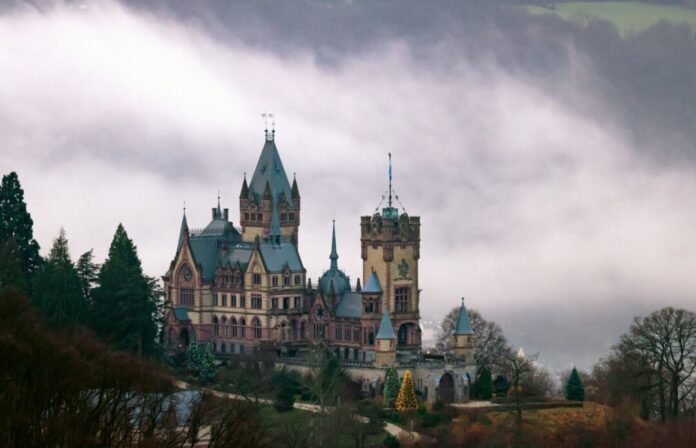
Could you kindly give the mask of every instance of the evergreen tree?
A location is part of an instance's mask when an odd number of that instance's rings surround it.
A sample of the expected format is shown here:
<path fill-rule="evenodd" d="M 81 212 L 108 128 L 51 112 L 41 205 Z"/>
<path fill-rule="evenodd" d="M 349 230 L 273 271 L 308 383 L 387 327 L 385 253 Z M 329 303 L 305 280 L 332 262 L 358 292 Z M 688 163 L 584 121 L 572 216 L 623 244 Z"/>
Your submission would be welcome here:
<path fill-rule="evenodd" d="M 83 295 L 87 304 L 91 303 L 92 297 L 92 290 L 97 283 L 100 266 L 94 262 L 93 248 L 81 255 L 76 265 L 77 272 L 80 278 Z"/>
<path fill-rule="evenodd" d="M 412 376 L 410 370 L 406 370 L 398 396 L 396 400 L 396 407 L 399 412 L 411 412 L 416 410 L 418 406 L 417 399 L 415 393 Z"/>
<path fill-rule="evenodd" d="M 199 345 L 196 336 L 194 335 L 189 346 L 187 354 L 187 368 L 192 371 L 202 379 L 209 380 L 213 378 L 215 373 L 214 357 L 210 348 L 210 344 Z"/>
<path fill-rule="evenodd" d="M 57 327 L 80 323 L 85 315 L 86 308 L 79 276 L 70 258 L 67 238 L 62 228 L 54 242 L 48 257 L 39 267 L 33 276 L 33 302 L 40 309 L 51 324 Z"/>
<path fill-rule="evenodd" d="M 496 396 L 500 396 L 502 397 L 506 396 L 509 389 L 510 389 L 510 385 L 508 380 L 505 376 L 498 374 L 494 380 L 493 385 Z"/>
<path fill-rule="evenodd" d="M 399 386 L 398 374 L 394 368 L 388 368 L 385 374 L 383 393 L 384 401 L 384 407 L 394 407 L 399 392 L 400 384 Z"/>
<path fill-rule="evenodd" d="M 39 246 L 33 236 L 33 222 L 24 202 L 24 194 L 15 171 L 3 176 L 0 186 L 0 243 L 5 243 L 9 240 L 14 240 L 23 278 L 21 281 L 5 278 L 0 278 L 2 284 L 20 285 L 29 288 L 31 276 L 42 262 L 39 253 Z M 17 262 L 14 257 L 10 259 L 0 258 L 0 273 L 5 275 L 16 270 L 13 266 Z M 14 252 L 13 248 L 4 245 L 3 251 Z"/>
<path fill-rule="evenodd" d="M 141 265 L 135 246 L 120 223 L 110 246 L 108 257 L 100 269 L 98 280 L 99 286 L 93 290 L 93 317 L 91 321 L 97 334 L 117 348 L 126 350 L 144 356 L 153 355 L 156 351 L 157 326 L 156 322 L 158 310 L 159 290 L 154 288 L 153 282 L 143 274 Z"/>
<path fill-rule="evenodd" d="M 12 287 L 20 291 L 27 291 L 27 278 L 22 268 L 21 255 L 14 239 L 8 239 L 6 240 L 0 240 L 0 288 Z"/>
<path fill-rule="evenodd" d="M 487 367 L 482 367 L 479 372 L 477 383 L 477 387 L 479 398 L 483 400 L 488 400 L 492 398 L 493 388 L 491 370 Z"/>
<path fill-rule="evenodd" d="M 565 391 L 566 399 L 573 401 L 584 401 L 584 387 L 582 381 L 578 372 L 576 368 L 573 368 L 571 373 L 568 379 L 565 387 Z"/>

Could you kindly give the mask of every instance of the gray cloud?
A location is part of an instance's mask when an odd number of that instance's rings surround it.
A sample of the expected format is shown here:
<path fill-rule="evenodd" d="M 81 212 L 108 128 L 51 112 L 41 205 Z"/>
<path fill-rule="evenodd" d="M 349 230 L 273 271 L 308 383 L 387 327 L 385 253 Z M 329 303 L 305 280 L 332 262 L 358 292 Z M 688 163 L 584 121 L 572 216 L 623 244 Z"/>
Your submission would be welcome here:
<path fill-rule="evenodd" d="M 536 77 L 537 37 L 525 53 L 505 35 L 523 31 L 500 31 L 499 24 L 485 24 L 480 41 L 460 45 L 465 32 L 405 34 L 408 26 L 393 26 L 364 43 L 355 30 L 343 47 L 329 39 L 320 51 L 306 43 L 329 31 L 297 32 L 296 41 L 274 48 L 260 38 L 259 26 L 275 39 L 298 31 L 252 21 L 249 27 L 206 26 L 205 16 L 195 24 L 155 8 L 139 14 L 111 2 L 41 6 L 41 12 L 23 7 L 0 16 L 0 74 L 0 171 L 18 170 L 35 222 L 35 232 L 45 251 L 61 225 L 66 228 L 75 255 L 92 247 L 103 258 L 116 224 L 122 221 L 138 245 L 145 268 L 152 276 L 165 272 L 173 253 L 184 200 L 191 227 L 205 226 L 219 187 L 235 221 L 237 197 L 243 173 L 252 171 L 262 143 L 260 111 L 273 109 L 278 115 L 278 145 L 288 173 L 297 172 L 303 200 L 301 247 L 304 262 L 314 279 L 327 266 L 331 218 L 337 217 L 340 263 L 354 279 L 360 273 L 359 216 L 372 213 L 386 187 L 386 153 L 394 153 L 396 190 L 409 213 L 422 216 L 422 315 L 439 318 L 463 295 L 488 318 L 499 321 L 515 343 L 538 351 L 557 368 L 573 362 L 586 368 L 624 331 L 632 316 L 666 305 L 691 305 L 696 285 L 689 268 L 696 262 L 695 211 L 686 206 L 696 191 L 694 168 L 684 157 L 694 140 L 688 129 L 674 133 L 681 147 L 663 163 L 654 162 L 664 148 L 654 145 L 662 131 L 642 140 L 621 100 L 601 95 L 602 69 L 583 43 L 569 38 L 549 45 L 550 72 Z"/>

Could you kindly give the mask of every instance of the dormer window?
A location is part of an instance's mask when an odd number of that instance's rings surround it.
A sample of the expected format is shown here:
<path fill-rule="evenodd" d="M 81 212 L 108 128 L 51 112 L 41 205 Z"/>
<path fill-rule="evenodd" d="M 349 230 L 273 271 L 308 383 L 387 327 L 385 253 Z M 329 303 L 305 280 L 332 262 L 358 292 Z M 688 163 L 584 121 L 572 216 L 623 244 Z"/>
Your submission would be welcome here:
<path fill-rule="evenodd" d="M 272 279 L 272 286 L 278 286 L 278 278 L 277 276 L 273 276 Z"/>
<path fill-rule="evenodd" d="M 290 274 L 284 274 L 283 279 L 283 285 L 286 286 L 290 286 Z"/>

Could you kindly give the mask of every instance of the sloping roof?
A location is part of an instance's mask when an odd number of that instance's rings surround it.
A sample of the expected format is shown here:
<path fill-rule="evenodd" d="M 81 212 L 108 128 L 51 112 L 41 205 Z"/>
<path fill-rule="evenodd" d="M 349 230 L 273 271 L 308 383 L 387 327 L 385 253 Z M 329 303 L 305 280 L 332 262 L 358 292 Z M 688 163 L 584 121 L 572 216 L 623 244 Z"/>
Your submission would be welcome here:
<path fill-rule="evenodd" d="M 340 299 L 336 308 L 335 315 L 336 317 L 353 318 L 360 318 L 362 314 L 362 294 L 350 292 L 343 295 Z"/>
<path fill-rule="evenodd" d="M 274 198 L 278 198 L 281 192 L 284 192 L 286 199 L 292 198 L 292 190 L 277 149 L 273 139 L 266 139 L 265 143 L 260 156 L 249 186 L 249 191 L 256 195 L 256 199 L 259 200 L 263 197 L 266 182 L 269 183 L 272 194 Z"/>
<path fill-rule="evenodd" d="M 471 327 L 467 311 L 464 304 L 464 300 L 462 298 L 462 303 L 459 314 L 457 322 L 453 335 L 470 335 L 474 333 Z"/>
<path fill-rule="evenodd" d="M 303 266 L 296 247 L 294 244 L 287 242 L 281 242 L 279 245 L 271 242 L 264 242 L 259 245 L 260 252 L 266 267 L 271 272 L 282 272 L 286 266 L 289 270 L 294 272 L 303 271 Z"/>
<path fill-rule="evenodd" d="M 378 294 L 383 292 L 377 274 L 373 271 L 362 289 L 362 293 L 367 293 Z"/>
<path fill-rule="evenodd" d="M 375 338 L 378 339 L 396 339 L 396 335 L 395 335 L 390 317 L 388 311 L 385 309 L 383 313 L 378 332 Z"/>
<path fill-rule="evenodd" d="M 179 321 L 185 321 L 190 320 L 188 314 L 188 309 L 185 307 L 173 307 L 174 317 Z"/>

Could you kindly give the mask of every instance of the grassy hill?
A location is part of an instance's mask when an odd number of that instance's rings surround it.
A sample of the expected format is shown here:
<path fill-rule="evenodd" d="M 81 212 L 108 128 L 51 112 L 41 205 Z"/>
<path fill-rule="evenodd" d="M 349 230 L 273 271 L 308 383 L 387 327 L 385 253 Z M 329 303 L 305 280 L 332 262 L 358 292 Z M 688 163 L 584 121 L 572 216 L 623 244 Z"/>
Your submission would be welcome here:
<path fill-rule="evenodd" d="M 553 5 L 553 9 L 536 6 L 527 6 L 528 11 L 535 14 L 555 14 L 567 20 L 583 22 L 590 18 L 598 18 L 612 21 L 623 34 L 641 31 L 663 20 L 678 23 L 686 22 L 696 29 L 696 8 L 672 5 L 662 5 L 637 2 L 572 2 L 568 3 L 557 3 Z"/>

